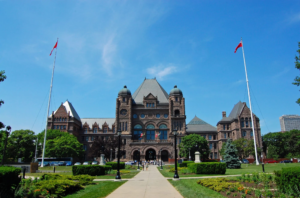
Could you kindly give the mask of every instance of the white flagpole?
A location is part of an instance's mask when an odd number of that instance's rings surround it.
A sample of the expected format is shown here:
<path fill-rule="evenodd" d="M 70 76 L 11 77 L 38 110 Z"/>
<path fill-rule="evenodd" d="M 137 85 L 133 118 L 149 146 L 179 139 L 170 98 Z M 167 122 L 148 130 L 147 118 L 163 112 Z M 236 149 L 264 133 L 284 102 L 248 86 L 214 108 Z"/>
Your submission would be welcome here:
<path fill-rule="evenodd" d="M 242 44 L 242 48 L 243 54 L 244 63 L 246 78 L 247 86 L 249 101 L 250 106 L 251 120 L 252 120 L 251 124 L 253 128 L 254 138 L 254 144 L 256 159 L 256 165 L 259 165 L 257 151 L 256 140 L 256 136 L 254 124 L 252 109 L 250 94 L 249 87 L 247 72 L 246 65 L 245 57 L 244 52 L 244 47 L 243 49 L 244 45 L 242 39 L 241 40 Z"/>
<path fill-rule="evenodd" d="M 57 46 L 56 45 L 55 54 L 53 66 L 52 76 L 51 81 L 50 90 L 49 97 L 48 106 L 46 120 L 45 132 L 44 137 L 43 152 L 42 156 L 42 160 L 41 167 L 44 167 L 44 161 L 45 151 L 46 139 L 47 131 L 48 121 L 49 111 L 51 98 L 52 88 L 53 80 L 54 72 L 56 57 L 57 50 Z M 57 39 L 57 45 L 58 43 L 58 37 Z"/>

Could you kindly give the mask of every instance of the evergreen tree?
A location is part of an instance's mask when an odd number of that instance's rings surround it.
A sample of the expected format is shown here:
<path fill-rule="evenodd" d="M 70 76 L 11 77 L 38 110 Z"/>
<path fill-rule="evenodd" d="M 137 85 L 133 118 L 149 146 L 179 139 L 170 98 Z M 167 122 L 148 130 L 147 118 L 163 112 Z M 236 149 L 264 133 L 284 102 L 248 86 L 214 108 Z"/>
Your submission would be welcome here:
<path fill-rule="evenodd" d="M 226 162 L 227 166 L 227 168 L 232 169 L 242 168 L 238 158 L 237 154 L 237 150 L 234 144 L 232 144 L 232 140 L 230 139 L 228 139 L 226 143 L 225 148 L 224 162 Z"/>

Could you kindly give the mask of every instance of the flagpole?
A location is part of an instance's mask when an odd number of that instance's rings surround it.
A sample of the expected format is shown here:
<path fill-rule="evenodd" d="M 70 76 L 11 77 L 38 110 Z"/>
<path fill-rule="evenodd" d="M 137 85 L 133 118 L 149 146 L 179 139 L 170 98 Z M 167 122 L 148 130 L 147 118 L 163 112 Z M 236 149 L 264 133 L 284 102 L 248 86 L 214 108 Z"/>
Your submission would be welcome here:
<path fill-rule="evenodd" d="M 254 143 L 255 153 L 256 161 L 256 165 L 259 165 L 257 151 L 255 130 L 253 116 L 252 109 L 251 100 L 249 88 L 248 78 L 247 74 L 246 63 L 245 59 L 244 50 L 243 46 L 244 46 L 242 39 L 241 38 L 242 45 L 243 57 L 245 70 L 246 78 L 247 86 L 249 101 L 250 106 L 251 120 L 252 120 L 251 124 L 253 128 L 254 138 Z"/>
<path fill-rule="evenodd" d="M 41 167 L 44 167 L 44 162 L 45 150 L 46 140 L 47 130 L 48 120 L 49 112 L 51 97 L 52 90 L 53 80 L 55 65 L 56 59 L 57 47 L 56 45 L 55 54 L 53 66 L 52 75 L 50 89 L 49 97 L 48 106 L 46 120 L 45 132 L 44 137 L 43 152 L 42 156 L 42 160 Z M 58 37 L 57 39 L 57 44 L 58 42 Z"/>

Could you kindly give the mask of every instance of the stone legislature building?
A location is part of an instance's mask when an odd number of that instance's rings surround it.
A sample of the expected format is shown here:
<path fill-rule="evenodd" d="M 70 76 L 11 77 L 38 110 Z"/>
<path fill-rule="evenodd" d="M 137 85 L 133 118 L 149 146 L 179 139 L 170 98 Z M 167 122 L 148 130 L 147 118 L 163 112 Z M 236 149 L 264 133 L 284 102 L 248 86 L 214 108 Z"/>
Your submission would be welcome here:
<path fill-rule="evenodd" d="M 226 112 L 222 112 L 222 118 L 215 127 L 195 116 L 187 125 L 186 122 L 185 99 L 181 90 L 175 85 L 169 94 L 166 92 L 156 79 L 145 79 L 143 82 L 133 94 L 125 85 L 119 92 L 116 101 L 116 118 L 80 118 L 75 109 L 69 101 L 64 102 L 48 119 L 48 129 L 58 129 L 69 133 L 75 135 L 84 147 L 85 152 L 84 160 L 93 160 L 88 157 L 88 153 L 93 141 L 97 138 L 107 139 L 112 138 L 116 138 L 117 126 L 122 132 L 121 136 L 123 144 L 121 148 L 124 152 L 122 161 L 137 160 L 140 151 L 140 160 L 160 160 L 167 161 L 174 158 L 174 137 L 171 130 L 178 128 L 177 143 L 181 143 L 181 138 L 189 134 L 199 134 L 208 140 L 210 151 L 209 159 L 220 159 L 219 151 L 222 147 L 222 143 L 230 139 L 235 140 L 243 137 L 249 139 L 253 139 L 253 135 L 256 136 L 257 144 L 261 148 L 261 133 L 259 119 L 253 114 L 255 129 L 254 135 L 251 126 L 251 118 L 250 111 L 245 102 L 239 102 L 235 104 L 231 112 L 227 118 Z"/>

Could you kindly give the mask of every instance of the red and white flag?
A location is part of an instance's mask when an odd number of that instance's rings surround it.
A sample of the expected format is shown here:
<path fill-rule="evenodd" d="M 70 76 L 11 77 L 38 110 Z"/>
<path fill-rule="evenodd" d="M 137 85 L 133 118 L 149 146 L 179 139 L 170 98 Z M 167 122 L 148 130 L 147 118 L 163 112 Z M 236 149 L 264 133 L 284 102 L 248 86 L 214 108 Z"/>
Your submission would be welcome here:
<path fill-rule="evenodd" d="M 48 56 L 51 56 L 54 49 L 57 48 L 58 41 L 57 41 L 54 46 L 52 50 L 51 51 L 50 55 Z"/>
<path fill-rule="evenodd" d="M 140 135 L 140 138 L 142 138 L 144 134 L 142 132 Z"/>
<path fill-rule="evenodd" d="M 236 48 L 235 49 L 234 53 L 236 53 L 237 49 L 243 46 L 242 41 L 240 41 L 240 42 Z"/>

